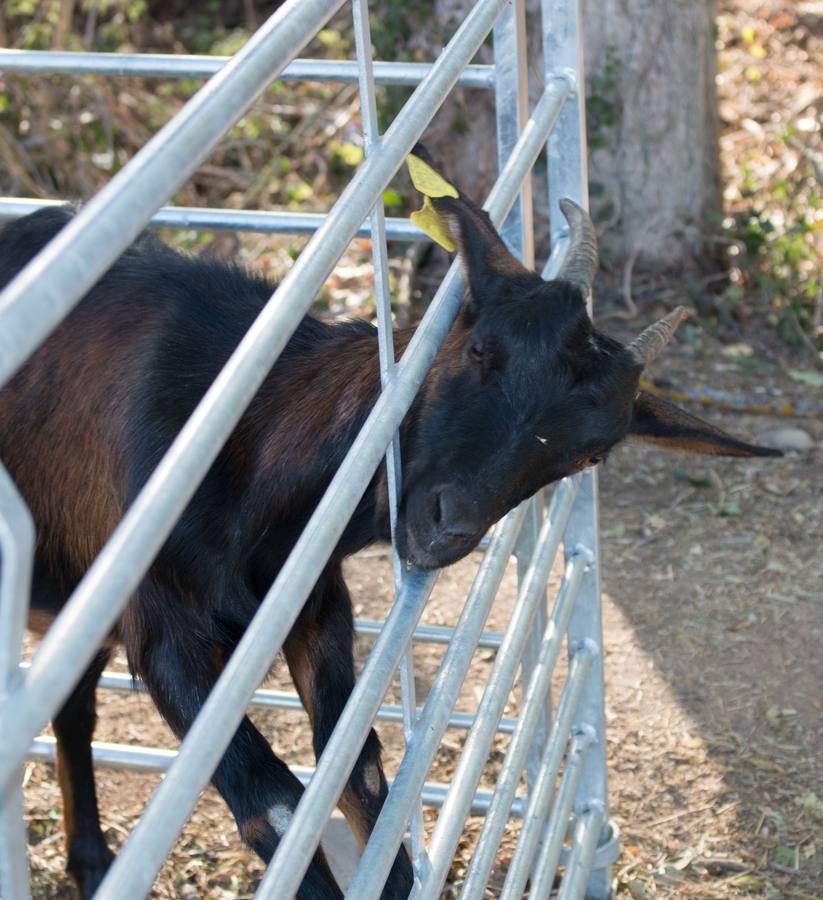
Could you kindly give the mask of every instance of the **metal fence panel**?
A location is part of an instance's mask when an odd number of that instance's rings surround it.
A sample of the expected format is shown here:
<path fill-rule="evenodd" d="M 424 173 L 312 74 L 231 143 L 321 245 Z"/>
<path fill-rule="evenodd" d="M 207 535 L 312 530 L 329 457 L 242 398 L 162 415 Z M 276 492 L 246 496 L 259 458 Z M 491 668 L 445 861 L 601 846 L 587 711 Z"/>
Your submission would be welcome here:
<path fill-rule="evenodd" d="M 525 9 L 522 0 L 479 0 L 433 64 L 372 62 L 366 0 L 352 0 L 356 60 L 299 60 L 294 58 L 344 0 L 288 0 L 234 58 L 0 51 L 0 70 L 36 73 L 211 77 L 210 81 L 0 294 L 0 388 L 149 221 L 155 225 L 313 234 L 308 244 L 175 441 L 41 644 L 30 667 L 18 667 L 33 545 L 33 526 L 14 486 L 0 466 L 0 733 L 0 891 L 14 900 L 28 896 L 19 766 L 25 758 L 53 758 L 54 740 L 35 736 L 58 708 L 112 626 L 245 408 L 349 242 L 357 233 L 372 237 L 383 392 L 178 751 L 94 744 L 98 764 L 168 772 L 95 896 L 114 900 L 145 895 L 249 704 L 298 708 L 297 695 L 270 691 L 255 692 L 384 455 L 387 461 L 392 527 L 402 479 L 398 429 L 457 312 L 464 291 L 458 265 L 453 264 L 401 360 L 394 362 L 386 241 L 426 239 L 406 220 L 385 218 L 381 193 L 454 85 L 494 90 L 500 175 L 484 206 L 514 251 L 532 268 L 534 259 L 530 171 L 548 139 L 550 200 L 565 196 L 586 202 L 579 0 L 542 0 L 546 87 L 530 114 L 527 94 Z M 530 876 L 532 896 L 549 896 L 557 866 L 566 861 L 561 897 L 608 896 L 608 868 L 617 848 L 607 822 L 595 475 L 589 472 L 559 484 L 547 509 L 542 497 L 525 502 L 497 526 L 455 629 L 417 625 L 437 575 L 395 566 L 397 597 L 385 623 L 358 623 L 377 638 L 357 685 L 315 770 L 297 770 L 307 787 L 256 895 L 284 899 L 294 895 L 320 839 L 318 824 L 330 816 L 376 716 L 403 722 L 407 748 L 348 894 L 358 898 L 377 897 L 404 835 L 410 828 L 417 897 L 436 897 L 442 887 L 467 816 L 477 813 L 487 816 L 461 896 L 481 897 L 509 817 L 526 816 L 502 895 L 519 898 Z M 359 81 L 366 159 L 329 214 L 160 208 L 269 83 L 276 79 Z M 476 715 L 453 711 L 461 685 L 477 647 L 494 648 L 496 661 Z M 511 552 L 518 558 L 519 597 L 504 634 L 482 631 Z M 425 782 L 440 739 L 447 726 L 468 729 L 466 744 L 450 786 Z M 449 644 L 423 708 L 415 702 L 412 646 L 415 639 Z M 378 134 L 375 89 L 378 83 L 417 86 L 386 134 Z M 494 793 L 476 790 L 491 741 L 498 732 L 512 736 Z M 568 636 L 571 655 L 569 674 L 553 717 L 550 694 L 551 671 Z M 568 561 L 551 616 L 546 608 L 546 582 L 561 541 Z M 556 272 L 566 246 L 565 224 L 552 207 L 552 253 L 544 274 Z M 0 220 L 24 215 L 49 201 L 0 199 Z M 524 693 L 517 720 L 501 715 L 519 670 Z M 494 65 L 468 65 L 491 30 L 494 38 Z M 423 829 L 422 804 L 443 807 L 428 844 Z M 381 705 L 399 664 L 402 705 Z M 124 690 L 126 677 L 109 673 L 101 686 Z M 569 851 L 562 848 L 574 809 Z M 517 793 L 524 767 L 529 792 Z"/>

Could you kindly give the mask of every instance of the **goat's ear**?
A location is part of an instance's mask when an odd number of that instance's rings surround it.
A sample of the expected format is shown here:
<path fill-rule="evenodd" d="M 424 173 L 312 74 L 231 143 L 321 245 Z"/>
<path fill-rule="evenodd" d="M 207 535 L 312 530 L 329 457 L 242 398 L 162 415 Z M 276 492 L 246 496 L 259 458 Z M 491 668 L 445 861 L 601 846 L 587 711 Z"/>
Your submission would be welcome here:
<path fill-rule="evenodd" d="M 522 265 L 511 253 L 494 227 L 487 213 L 466 197 L 460 189 L 437 171 L 425 149 L 418 143 L 408 159 L 408 165 L 414 186 L 424 195 L 423 209 L 411 215 L 412 221 L 448 250 L 457 249 L 461 255 L 473 298 L 477 301 L 504 282 L 526 278 L 530 282 L 540 280 L 538 276 Z"/>
<path fill-rule="evenodd" d="M 628 436 L 629 440 L 663 447 L 667 449 L 678 450 L 702 454 L 741 457 L 779 457 L 783 455 L 779 450 L 745 443 L 692 415 L 667 401 L 641 390 L 634 401 L 632 421 Z"/>

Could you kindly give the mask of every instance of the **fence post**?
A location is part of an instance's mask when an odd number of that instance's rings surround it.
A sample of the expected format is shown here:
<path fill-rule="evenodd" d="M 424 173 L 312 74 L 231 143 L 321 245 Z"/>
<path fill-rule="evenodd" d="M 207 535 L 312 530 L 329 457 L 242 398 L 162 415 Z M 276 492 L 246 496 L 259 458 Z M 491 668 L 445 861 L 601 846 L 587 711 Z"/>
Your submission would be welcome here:
<path fill-rule="evenodd" d="M 594 468 L 585 472 L 565 534 L 565 551 L 568 558 L 580 544 L 592 552 L 593 560 L 584 578 L 577 604 L 569 624 L 569 645 L 572 650 L 585 639 L 591 640 L 600 651 L 591 661 L 578 710 L 578 724 L 593 729 L 593 740 L 584 755 L 582 773 L 575 799 L 575 809 L 579 819 L 590 808 L 602 808 L 602 827 L 597 846 L 605 844 L 609 837 L 606 756 L 598 521 L 598 474 Z M 547 79 L 561 72 L 575 79 L 575 92 L 563 109 L 548 144 L 549 194 L 552 251 L 566 240 L 567 226 L 558 206 L 559 199 L 569 197 L 587 208 L 588 198 L 584 68 L 581 23 L 581 0 L 569 0 L 565 4 L 542 0 L 545 75 Z M 586 896 L 603 900 L 610 895 L 610 872 L 606 863 L 590 874 Z M 592 313 L 590 296 L 587 302 Z"/>

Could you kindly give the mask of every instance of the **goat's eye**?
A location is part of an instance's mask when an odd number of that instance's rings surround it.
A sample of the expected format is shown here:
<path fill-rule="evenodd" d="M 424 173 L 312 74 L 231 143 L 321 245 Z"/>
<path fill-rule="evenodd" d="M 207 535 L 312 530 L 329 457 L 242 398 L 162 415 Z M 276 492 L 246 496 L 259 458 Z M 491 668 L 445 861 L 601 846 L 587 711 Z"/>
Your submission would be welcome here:
<path fill-rule="evenodd" d="M 484 355 L 484 346 L 480 341 L 476 341 L 469 347 L 469 355 L 472 360 L 476 362 L 481 362 Z"/>

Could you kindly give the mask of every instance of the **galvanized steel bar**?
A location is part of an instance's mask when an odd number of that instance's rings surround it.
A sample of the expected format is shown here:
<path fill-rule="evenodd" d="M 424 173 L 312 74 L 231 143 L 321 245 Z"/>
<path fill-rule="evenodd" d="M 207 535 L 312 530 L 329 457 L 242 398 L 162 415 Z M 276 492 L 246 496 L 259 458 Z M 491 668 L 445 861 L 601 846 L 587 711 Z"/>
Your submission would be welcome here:
<path fill-rule="evenodd" d="M 527 61 L 525 9 L 524 0 L 512 0 L 494 27 L 493 40 L 495 83 L 495 108 L 497 131 L 498 170 L 502 170 L 529 117 Z M 518 197 L 499 233 L 529 269 L 534 267 L 534 236 L 531 173 L 523 181 Z"/>
<path fill-rule="evenodd" d="M 351 894 L 361 900 L 379 897 L 402 838 L 410 807 L 419 794 L 446 727 L 448 711 L 453 708 L 470 665 L 479 635 L 487 618 L 526 513 L 527 504 L 521 504 L 496 526 L 489 548 L 478 570 L 454 632 L 454 636 L 443 658 L 408 749 L 403 759 L 350 886 Z"/>
<path fill-rule="evenodd" d="M 279 211 L 241 210 L 192 207 L 161 207 L 150 219 L 148 224 L 155 227 L 166 227 L 178 229 L 217 230 L 221 229 L 262 233 L 310 235 L 319 229 L 326 217 L 327 213 L 310 213 Z M 27 215 L 41 208 L 66 206 L 65 201 L 21 198 L 0 198 L 0 221 L 7 221 Z M 431 241 L 428 237 L 407 219 L 388 216 L 385 221 L 387 239 L 405 241 Z M 371 237 L 371 223 L 365 222 L 355 232 L 355 237 Z"/>
<path fill-rule="evenodd" d="M 19 274 L 0 295 L 0 383 L 1 387 L 131 242 L 162 202 L 175 191 L 208 155 L 225 132 L 248 109 L 272 78 L 276 76 L 341 4 L 344 0 L 287 0 L 239 52 L 136 155 Z"/>
<path fill-rule="evenodd" d="M 498 166 L 502 168 L 518 138 L 529 113 L 527 49 L 525 6 L 523 0 L 515 0 L 500 18 L 494 29 L 495 101 Z M 531 270 L 534 266 L 534 227 L 531 176 L 523 181 L 520 194 L 501 231 L 501 235 L 518 258 Z M 528 518 L 521 532 L 516 550 L 518 570 L 518 583 L 522 583 L 533 553 L 540 526 L 540 513 L 539 501 L 536 497 L 531 500 Z M 538 607 L 533 630 L 524 650 L 522 683 L 525 687 L 539 650 L 539 641 L 548 620 L 545 597 Z M 545 736 L 547 716 L 543 716 L 540 725 L 540 736 L 533 742 L 531 760 L 535 765 L 540 753 L 540 742 Z"/>
<path fill-rule="evenodd" d="M 530 788 L 523 825 L 506 874 L 505 889 L 507 896 L 519 898 L 523 896 L 538 849 L 541 836 L 544 829 L 556 779 L 568 741 L 584 680 L 595 651 L 589 643 L 577 650 L 571 662 L 568 677 L 559 702 L 556 716 L 541 759 L 536 780 Z"/>
<path fill-rule="evenodd" d="M 95 741 L 92 745 L 92 752 L 95 768 L 99 767 L 148 774 L 161 774 L 166 772 L 177 757 L 177 751 L 165 748 L 156 748 Z M 56 740 L 50 736 L 39 736 L 33 743 L 27 755 L 29 760 L 56 764 Z M 447 794 L 449 785 L 438 782 L 425 782 L 421 790 L 421 800 L 425 807 L 441 808 Z M 471 811 L 473 815 L 486 815 L 492 796 L 491 792 L 481 791 L 475 795 Z M 315 771 L 313 767 L 289 766 L 304 787 L 310 783 Z M 522 817 L 525 807 L 524 798 L 517 797 L 510 813 L 515 817 Z M 389 777 L 388 782 L 391 787 L 393 780 Z M 25 858 L 25 842 L 22 849 Z"/>
<path fill-rule="evenodd" d="M 582 0 L 573 0 L 560 4 L 542 0 L 544 31 L 544 64 L 550 77 L 549 69 L 573 72 L 576 80 L 576 92 L 560 115 L 556 128 L 549 139 L 548 158 L 550 214 L 550 231 L 553 246 L 567 234 L 567 226 L 558 206 L 560 198 L 569 197 L 588 208 L 587 166 L 582 21 Z M 585 580 L 569 633 L 571 644 L 589 638 L 601 647 L 602 638 L 598 534 L 598 475 L 596 469 L 585 471 L 577 504 L 570 519 L 566 547 L 573 547 L 579 542 L 589 547 L 595 555 L 595 561 Z M 590 668 L 581 701 L 581 721 L 592 727 L 597 738 L 585 758 L 577 805 L 601 804 L 604 811 L 601 844 L 608 841 L 608 815 L 603 658 L 600 654 Z M 599 900 L 606 900 L 610 894 L 610 876 L 608 867 L 601 867 L 592 873 L 587 889 L 588 895 Z M 588 302 L 590 314 L 592 310 L 590 296 Z"/>
<path fill-rule="evenodd" d="M 554 494 L 535 549 L 535 554 L 524 582 L 520 589 L 513 613 L 477 711 L 477 721 L 469 734 L 452 781 L 452 787 L 436 826 L 429 847 L 430 866 L 421 883 L 416 884 L 411 896 L 416 900 L 428 900 L 439 896 L 471 802 L 471 797 L 479 782 L 494 734 L 496 723 L 502 713 L 513 683 L 539 598 L 548 578 L 579 483 L 576 477 L 562 481 Z"/>
<path fill-rule="evenodd" d="M 5 788 L 15 763 L 23 758 L 29 743 L 62 702 L 71 686 L 70 670 L 76 678 L 104 638 L 262 380 L 355 231 L 452 86 L 462 65 L 473 55 L 506 0 L 480 0 L 452 40 L 453 53 L 442 55 L 404 107 L 406 115 L 394 121 L 380 152 L 364 163 L 228 362 L 159 465 L 45 637 L 35 657 L 24 688 L 0 710 L 0 728 L 13 736 L 0 747 L 0 782 Z M 263 675 L 308 594 L 414 396 L 454 316 L 460 298 L 456 265 L 438 300 L 430 306 L 427 327 L 417 331 L 405 353 L 408 363 L 378 400 L 367 423 L 278 578 L 276 588 L 286 584 L 298 592 L 289 594 L 290 617 L 267 596 L 266 612 L 240 641 L 246 655 L 246 666 L 227 692 L 235 710 L 242 707 Z M 490 210 L 500 218 L 508 211 L 519 166 L 511 166 L 489 199 Z M 229 737 L 237 723 L 238 713 L 229 714 L 214 703 L 212 716 L 226 714 L 231 726 L 220 733 Z M 188 769 L 192 803 L 203 781 L 199 771 Z M 529 141 L 524 141 L 519 158 L 520 167 L 531 164 Z M 273 641 L 262 623 L 275 624 Z M 201 741 L 213 741 L 213 733 L 204 732 Z M 322 549 L 305 552 L 316 540 Z M 252 647 L 257 666 L 250 665 Z"/>
<path fill-rule="evenodd" d="M 14 900 L 28 900 L 30 895 L 29 888 L 27 850 L 27 830 L 25 825 L 22 780 L 15 783 L 0 801 L 0 896 Z"/>
<path fill-rule="evenodd" d="M 565 629 L 572 612 L 587 563 L 586 555 L 572 557 L 572 564 L 560 589 L 554 612 L 542 635 L 539 653 L 531 669 L 516 727 L 496 781 L 495 792 L 489 812 L 485 819 L 466 877 L 460 897 L 482 897 L 505 829 L 509 811 L 526 762 L 528 750 L 533 744 L 535 734 L 545 708 L 545 700 L 551 684 L 551 679 L 565 635 Z"/>
<path fill-rule="evenodd" d="M 592 865 L 601 835 L 607 829 L 607 820 L 604 806 L 595 802 L 581 812 L 575 825 L 571 850 L 557 900 L 582 900 L 587 896 L 592 896 L 588 892 L 587 885 L 591 880 Z"/>
<path fill-rule="evenodd" d="M 444 644 L 449 644 L 454 632 L 453 628 L 445 626 L 418 624 L 413 635 L 413 640 L 421 643 Z M 377 636 L 384 625 L 379 620 L 355 619 L 355 631 L 362 636 Z M 494 631 L 484 631 L 479 638 L 477 645 L 477 649 L 488 649 L 495 650 L 499 648 L 503 637 L 502 633 Z"/>
<path fill-rule="evenodd" d="M 320 839 L 317 824 L 328 819 L 362 748 L 381 700 L 388 688 L 399 660 L 408 645 L 414 626 L 421 613 L 436 578 L 436 573 L 415 571 L 408 574 L 389 614 L 386 625 L 366 663 L 347 704 L 318 763 L 315 775 L 305 792 L 255 894 L 258 898 L 290 897 L 296 893 Z"/>
<path fill-rule="evenodd" d="M 0 463 L 0 704 L 19 686 L 21 680 L 18 667 L 28 608 L 35 537 L 35 531 L 31 514 L 4 466 Z M 0 799 L 0 896 L 22 900 L 29 896 L 29 889 L 26 847 L 27 835 L 23 812 L 23 795 L 19 779 Z"/>
<path fill-rule="evenodd" d="M 253 709 L 283 709 L 293 711 L 303 711 L 304 707 L 298 695 L 292 692 L 269 689 L 259 689 L 253 695 L 248 708 Z M 125 673 L 105 671 L 98 682 L 99 689 L 128 693 L 137 692 L 145 692 L 145 685 Z M 377 719 L 385 722 L 403 723 L 403 709 L 400 705 L 382 704 L 378 712 Z M 469 729 L 474 721 L 474 714 L 466 712 L 452 711 L 447 724 L 450 729 Z M 516 719 L 505 717 L 500 720 L 498 728 L 499 733 L 510 734 L 514 731 Z M 414 716 L 418 717 L 422 713 L 423 707 L 418 707 Z"/>
<path fill-rule="evenodd" d="M 584 726 L 575 731 L 571 743 L 562 779 L 542 839 L 536 862 L 533 868 L 529 891 L 530 896 L 538 900 L 549 900 L 554 885 L 555 875 L 560 858 L 564 839 L 568 830 L 571 811 L 574 804 L 574 797 L 580 781 L 585 757 L 594 737 L 591 729 Z M 500 900 L 521 900 L 523 893 L 516 893 L 507 877 Z"/>
<path fill-rule="evenodd" d="M 388 257 L 386 239 L 384 206 L 382 196 L 371 210 L 372 253 L 378 332 L 381 389 L 385 389 L 395 374 L 395 352 L 390 291 L 388 279 Z M 358 67 L 362 125 L 366 158 L 379 146 L 380 142 L 373 73 L 371 38 L 367 0 L 352 0 L 353 23 Z M 395 593 L 402 592 L 404 571 L 396 549 L 396 528 L 401 488 L 402 470 L 399 431 L 392 438 L 386 453 L 387 486 Z M 411 737 L 416 711 L 413 644 L 410 642 L 400 661 L 399 670 L 404 739 L 407 745 Z M 411 818 L 412 860 L 417 860 L 422 853 L 424 839 L 422 807 L 419 803 Z"/>
<path fill-rule="evenodd" d="M 232 58 L 225 56 L 46 51 L 2 49 L 0 53 L 0 72 L 79 75 L 84 74 L 99 74 L 112 76 L 178 78 L 209 78 L 218 72 Z M 274 80 L 352 83 L 358 81 L 357 60 L 294 59 Z M 431 70 L 431 63 L 399 62 L 378 62 L 374 62 L 374 81 L 379 84 L 415 87 Z M 456 82 L 463 87 L 487 89 L 493 87 L 495 78 L 494 67 L 487 65 L 467 65 Z"/>

